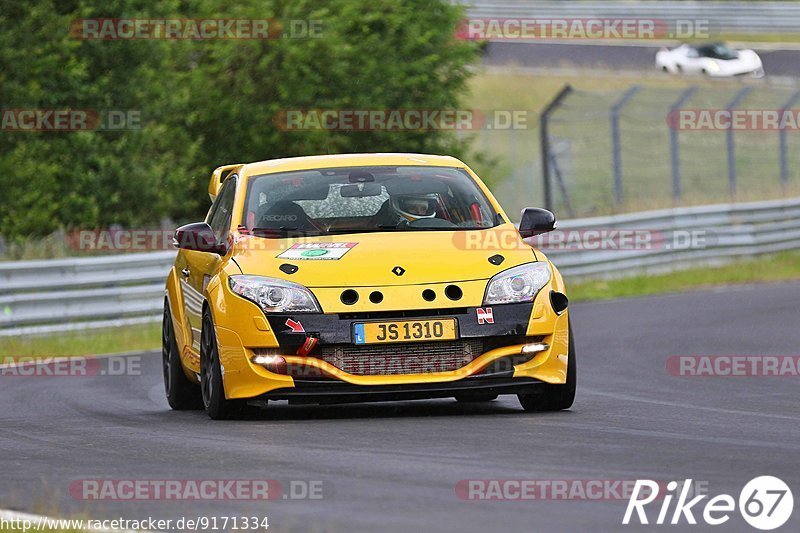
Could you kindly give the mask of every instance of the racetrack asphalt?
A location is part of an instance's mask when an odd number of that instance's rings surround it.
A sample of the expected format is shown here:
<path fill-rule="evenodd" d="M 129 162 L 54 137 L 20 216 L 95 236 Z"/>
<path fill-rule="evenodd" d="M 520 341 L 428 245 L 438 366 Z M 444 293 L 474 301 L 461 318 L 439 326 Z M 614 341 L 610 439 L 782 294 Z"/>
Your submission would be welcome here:
<path fill-rule="evenodd" d="M 503 396 L 489 404 L 464 404 L 443 400 L 317 407 L 277 404 L 251 420 L 213 422 L 200 412 L 171 412 L 163 396 L 159 354 L 142 354 L 140 375 L 78 377 L 0 376 L 0 508 L 100 518 L 161 519 L 198 516 L 268 515 L 272 531 L 500 531 L 575 532 L 652 531 L 654 526 L 621 526 L 627 501 L 465 501 L 456 496 L 456 483 L 467 479 L 610 480 L 701 480 L 712 495 L 727 493 L 737 498 L 746 481 L 760 475 L 776 475 L 794 489 L 795 500 L 800 499 L 800 418 L 798 377 L 675 377 L 666 372 L 666 360 L 673 355 L 774 354 L 797 355 L 800 349 L 800 283 L 779 283 L 573 305 L 571 312 L 577 347 L 579 385 L 576 403 L 570 411 L 544 414 L 522 412 L 515 397 Z M 291 480 L 322 481 L 322 499 L 254 501 L 88 501 L 71 497 L 69 483 L 86 479 L 277 479 L 285 489 Z M 755 531 L 735 512 L 724 526 L 660 526 L 665 531 Z M 781 531 L 800 531 L 800 510 Z"/>
<path fill-rule="evenodd" d="M 655 56 L 660 47 L 649 45 L 629 45 L 617 46 L 585 44 L 507 42 L 489 42 L 483 57 L 483 64 L 491 66 L 518 66 L 532 68 L 566 68 L 637 70 L 655 72 Z M 756 50 L 762 59 L 767 76 L 773 76 L 800 77 L 800 50 L 760 50 Z"/>

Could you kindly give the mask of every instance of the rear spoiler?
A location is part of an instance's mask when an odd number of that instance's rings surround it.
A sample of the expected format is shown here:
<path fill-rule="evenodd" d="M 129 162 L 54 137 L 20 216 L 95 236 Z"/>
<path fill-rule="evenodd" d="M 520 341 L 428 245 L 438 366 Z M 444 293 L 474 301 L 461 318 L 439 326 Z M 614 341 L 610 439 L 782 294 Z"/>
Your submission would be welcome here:
<path fill-rule="evenodd" d="M 222 184 L 230 174 L 239 170 L 244 164 L 237 163 L 235 164 L 224 165 L 217 168 L 213 171 L 209 184 L 208 191 L 210 197 L 213 203 L 217 195 Z"/>

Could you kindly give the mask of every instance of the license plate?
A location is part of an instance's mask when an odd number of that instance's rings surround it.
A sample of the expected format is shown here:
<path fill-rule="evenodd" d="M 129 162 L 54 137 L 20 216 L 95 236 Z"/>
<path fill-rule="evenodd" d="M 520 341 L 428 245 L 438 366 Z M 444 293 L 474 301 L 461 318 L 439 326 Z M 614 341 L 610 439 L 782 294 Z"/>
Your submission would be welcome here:
<path fill-rule="evenodd" d="M 438 319 L 436 320 L 415 320 L 384 322 L 370 322 L 354 324 L 354 344 L 363 344 L 425 341 L 434 340 L 451 340 L 456 339 L 456 319 Z"/>

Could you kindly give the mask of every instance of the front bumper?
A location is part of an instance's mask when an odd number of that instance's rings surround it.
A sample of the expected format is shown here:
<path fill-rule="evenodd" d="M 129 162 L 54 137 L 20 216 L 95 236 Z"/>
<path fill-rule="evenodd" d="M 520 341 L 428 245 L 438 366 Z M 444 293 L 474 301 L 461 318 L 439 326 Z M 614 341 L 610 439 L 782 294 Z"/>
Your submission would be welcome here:
<path fill-rule="evenodd" d="M 492 305 L 493 322 L 479 321 L 477 307 L 391 312 L 272 315 L 266 320 L 255 305 L 242 299 L 230 300 L 223 319 L 215 320 L 226 395 L 230 399 L 282 399 L 317 403 L 443 397 L 485 388 L 499 393 L 516 393 L 540 388 L 545 384 L 563 384 L 566 380 L 568 345 L 568 310 L 558 315 L 551 306 L 550 292 L 556 288 L 547 285 L 533 303 Z M 336 346 L 353 346 L 353 323 L 376 320 L 456 318 L 458 326 L 458 342 L 477 342 L 483 349 L 462 366 L 441 371 L 431 370 L 383 373 L 345 371 L 331 359 L 321 355 L 321 348 Z M 309 373 L 277 373 L 251 361 L 257 353 L 281 354 L 290 367 L 307 369 Z M 402 352 L 402 344 L 360 345 L 378 358 L 386 351 Z M 316 347 L 307 354 L 297 355 L 309 336 L 318 339 Z M 544 344 L 547 348 L 532 354 L 522 354 L 523 347 L 534 342 Z M 419 343 L 406 343 L 410 348 Z"/>
<path fill-rule="evenodd" d="M 514 378 L 510 375 L 491 375 L 465 378 L 455 382 L 402 384 L 398 385 L 378 385 L 366 387 L 339 381 L 324 382 L 314 381 L 304 382 L 296 380 L 295 387 L 275 390 L 262 396 L 258 400 L 285 400 L 290 403 L 303 404 L 330 404 L 362 402 L 395 401 L 452 397 L 457 394 L 519 394 L 544 393 L 546 385 L 544 382 L 530 378 Z"/>

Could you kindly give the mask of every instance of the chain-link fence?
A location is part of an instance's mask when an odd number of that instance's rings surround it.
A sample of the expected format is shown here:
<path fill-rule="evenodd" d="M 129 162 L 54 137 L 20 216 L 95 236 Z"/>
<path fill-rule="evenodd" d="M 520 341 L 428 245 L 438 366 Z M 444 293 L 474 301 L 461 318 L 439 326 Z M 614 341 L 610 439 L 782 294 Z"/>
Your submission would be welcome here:
<path fill-rule="evenodd" d="M 473 146 L 495 156 L 500 164 L 492 169 L 494 191 L 511 214 L 528 205 L 548 205 L 543 178 L 549 173 L 550 205 L 561 217 L 578 217 L 711 203 L 748 201 L 800 195 L 800 126 L 797 122 L 800 91 L 787 87 L 730 83 L 727 87 L 702 87 L 664 88 L 637 86 L 611 92 L 568 90 L 550 112 L 542 112 L 538 128 L 485 133 L 476 137 Z M 546 169 L 541 164 L 545 151 L 550 164 Z"/>

